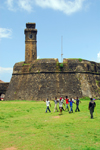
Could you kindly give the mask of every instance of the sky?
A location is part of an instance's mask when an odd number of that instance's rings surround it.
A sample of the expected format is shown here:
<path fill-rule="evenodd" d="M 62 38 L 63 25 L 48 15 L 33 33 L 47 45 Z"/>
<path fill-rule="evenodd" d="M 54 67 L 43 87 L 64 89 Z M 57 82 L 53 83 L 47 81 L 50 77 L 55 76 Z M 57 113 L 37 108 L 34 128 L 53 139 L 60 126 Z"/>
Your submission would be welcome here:
<path fill-rule="evenodd" d="M 37 58 L 58 58 L 59 62 L 61 62 L 61 48 L 63 51 L 63 58 L 80 58 L 85 59 L 91 61 L 100 62 L 100 0 L 0 0 L 0 80 L 6 82 L 10 82 L 12 76 L 13 68 L 14 64 L 18 62 L 25 61 L 25 37 L 24 30 L 26 27 L 26 23 L 31 22 L 36 24 L 36 29 L 38 30 L 37 35 Z"/>

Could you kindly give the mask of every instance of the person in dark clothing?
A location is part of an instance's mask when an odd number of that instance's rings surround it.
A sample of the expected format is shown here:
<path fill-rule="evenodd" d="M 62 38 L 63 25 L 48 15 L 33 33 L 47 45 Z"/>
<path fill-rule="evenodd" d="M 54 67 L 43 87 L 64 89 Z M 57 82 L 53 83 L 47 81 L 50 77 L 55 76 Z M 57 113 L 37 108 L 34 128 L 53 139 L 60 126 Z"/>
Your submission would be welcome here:
<path fill-rule="evenodd" d="M 93 117 L 94 107 L 96 107 L 96 103 L 93 101 L 93 98 L 90 98 L 90 100 L 88 108 L 90 111 L 91 119 L 93 119 Z"/>
<path fill-rule="evenodd" d="M 74 100 L 76 100 L 76 108 L 75 112 L 77 112 L 77 110 L 80 111 L 79 106 L 79 102 L 81 102 L 78 98 L 78 97 Z"/>

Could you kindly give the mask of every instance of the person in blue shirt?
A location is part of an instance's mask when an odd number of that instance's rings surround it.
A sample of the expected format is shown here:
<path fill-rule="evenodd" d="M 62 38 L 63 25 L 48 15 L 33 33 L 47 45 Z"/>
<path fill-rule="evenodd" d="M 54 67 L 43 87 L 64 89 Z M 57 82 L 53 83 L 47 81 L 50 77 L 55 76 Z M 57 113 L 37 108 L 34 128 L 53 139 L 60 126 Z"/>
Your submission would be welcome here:
<path fill-rule="evenodd" d="M 74 100 L 73 102 L 71 97 L 69 101 L 70 105 L 70 109 L 69 113 L 71 113 L 72 112 L 73 114 L 73 103 L 75 103 Z"/>

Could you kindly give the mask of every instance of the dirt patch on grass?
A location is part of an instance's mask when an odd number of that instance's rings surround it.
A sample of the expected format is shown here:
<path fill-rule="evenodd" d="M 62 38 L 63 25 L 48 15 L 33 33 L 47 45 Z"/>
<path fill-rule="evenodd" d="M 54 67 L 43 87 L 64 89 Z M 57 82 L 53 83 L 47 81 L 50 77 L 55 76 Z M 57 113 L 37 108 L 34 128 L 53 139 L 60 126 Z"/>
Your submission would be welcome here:
<path fill-rule="evenodd" d="M 3 149 L 6 150 L 16 150 L 18 149 L 14 147 L 10 147 L 10 148 Z"/>
<path fill-rule="evenodd" d="M 65 149 L 67 150 L 71 150 L 71 147 L 67 148 Z"/>
<path fill-rule="evenodd" d="M 60 116 L 53 116 L 53 118 L 60 118 Z"/>
<path fill-rule="evenodd" d="M 100 143 L 96 142 L 95 145 L 100 145 Z"/>

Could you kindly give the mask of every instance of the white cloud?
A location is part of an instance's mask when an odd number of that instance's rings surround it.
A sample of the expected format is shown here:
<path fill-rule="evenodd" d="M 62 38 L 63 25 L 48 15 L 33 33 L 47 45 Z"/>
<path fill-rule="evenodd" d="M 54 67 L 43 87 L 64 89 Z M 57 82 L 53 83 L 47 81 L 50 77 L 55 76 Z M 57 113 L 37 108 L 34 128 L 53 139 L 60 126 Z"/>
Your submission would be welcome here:
<path fill-rule="evenodd" d="M 33 8 L 32 3 L 35 1 L 33 0 L 15 0 L 17 1 L 13 0 L 6 0 L 6 2 L 7 6 L 10 11 L 15 11 L 19 9 L 28 11 L 29 12 L 33 11 L 32 10 L 32 6 Z"/>
<path fill-rule="evenodd" d="M 100 51 L 97 55 L 97 62 L 100 62 Z"/>
<path fill-rule="evenodd" d="M 0 67 L 0 80 L 1 80 L 5 82 L 9 82 L 11 78 L 13 70 L 13 68 L 6 68 Z"/>
<path fill-rule="evenodd" d="M 72 0 L 74 1 L 70 0 L 35 0 L 37 5 L 43 8 L 52 8 L 52 9 L 61 11 L 68 15 L 78 11 L 82 9 L 83 5 L 83 2 L 86 0 Z"/>
<path fill-rule="evenodd" d="M 44 8 L 50 8 L 56 10 L 61 11 L 66 14 L 69 15 L 76 12 L 80 10 L 84 7 L 83 5 L 85 1 L 88 1 L 86 0 L 16 0 L 18 1 L 10 0 L 6 0 L 6 3 L 8 7 L 8 9 L 13 11 L 17 9 L 13 8 L 16 6 L 15 3 L 19 6 L 16 7 L 19 9 L 25 10 L 29 12 L 31 12 L 33 9 L 33 5 L 36 4 L 36 5 L 41 7 Z"/>
<path fill-rule="evenodd" d="M 18 4 L 20 8 L 25 10 L 29 12 L 33 11 L 32 10 L 32 0 L 19 0 L 18 3 Z"/>
<path fill-rule="evenodd" d="M 15 11 L 13 4 L 14 1 L 12 0 L 6 0 L 6 3 L 9 10 L 14 11 Z"/>
<path fill-rule="evenodd" d="M 3 38 L 11 38 L 12 32 L 12 30 L 10 29 L 4 28 L 0 28 L 0 39 Z"/>
<path fill-rule="evenodd" d="M 13 71 L 13 68 L 6 68 L 0 67 L 0 74 L 5 73 L 10 73 L 10 75 Z"/>

